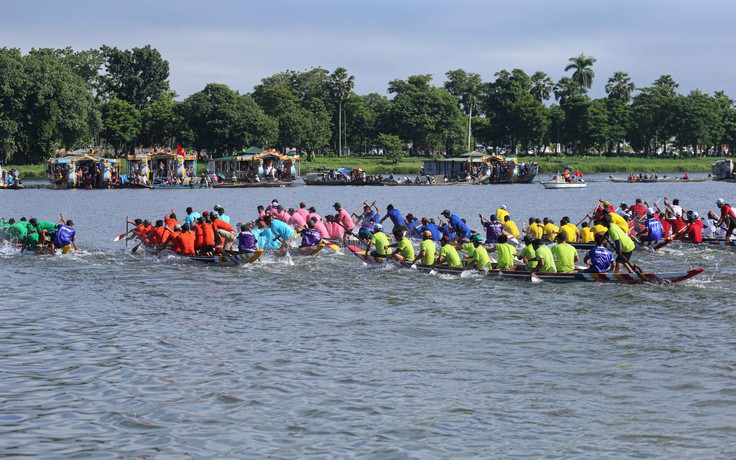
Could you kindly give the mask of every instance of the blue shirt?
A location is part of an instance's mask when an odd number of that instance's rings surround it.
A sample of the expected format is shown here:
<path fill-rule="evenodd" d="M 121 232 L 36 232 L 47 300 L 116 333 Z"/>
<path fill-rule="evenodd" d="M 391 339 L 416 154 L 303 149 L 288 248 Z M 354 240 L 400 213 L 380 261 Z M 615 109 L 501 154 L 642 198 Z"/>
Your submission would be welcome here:
<path fill-rule="evenodd" d="M 419 234 L 429 230 L 432 235 L 432 239 L 435 241 L 441 241 L 442 234 L 436 225 L 432 223 L 429 223 L 416 229 Z"/>
<path fill-rule="evenodd" d="M 258 246 L 266 250 L 273 250 L 278 249 L 282 246 L 279 240 L 275 240 L 274 234 L 270 228 L 266 228 L 261 230 L 258 236 Z"/>
<path fill-rule="evenodd" d="M 228 215 L 224 215 L 224 214 L 222 215 L 218 215 L 218 218 L 222 220 L 227 223 L 230 223 L 230 217 Z"/>
<path fill-rule="evenodd" d="M 660 241 L 663 237 L 664 232 L 663 227 L 661 223 L 658 219 L 652 218 L 645 220 L 644 224 L 648 232 L 646 239 L 646 241 L 650 241 L 655 242 Z"/>
<path fill-rule="evenodd" d="M 414 220 L 407 224 L 407 231 L 409 232 L 410 236 L 415 237 L 419 234 L 417 229 L 419 228 L 420 224 L 418 221 Z"/>
<path fill-rule="evenodd" d="M 459 236 L 461 238 L 465 237 L 466 238 L 470 236 L 471 232 L 467 225 L 463 222 L 461 218 L 455 214 L 451 214 L 449 221 L 450 226 Z"/>
<path fill-rule="evenodd" d="M 442 235 L 442 236 L 446 236 L 451 240 L 449 241 L 453 241 L 455 237 L 455 233 L 446 225 L 443 225 L 438 227 L 438 229 Z"/>
<path fill-rule="evenodd" d="M 398 210 L 394 208 L 386 213 L 386 216 L 391 220 L 394 225 L 394 226 L 401 225 L 405 225 L 405 222 L 401 214 Z"/>
<path fill-rule="evenodd" d="M 364 221 L 367 222 L 374 220 L 375 222 L 379 222 L 381 218 L 380 214 L 376 212 L 371 210 L 371 211 L 366 212 L 364 216 Z"/>
<path fill-rule="evenodd" d="M 64 247 L 72 244 L 72 240 L 75 235 L 75 229 L 74 229 L 63 224 L 59 224 L 55 226 L 57 228 L 54 239 L 54 242 L 57 247 Z"/>
<path fill-rule="evenodd" d="M 591 264 L 589 268 L 585 271 L 592 273 L 603 273 L 608 271 L 613 261 L 613 255 L 611 251 L 604 247 L 597 246 L 590 250 L 585 257 L 585 259 L 589 260 Z"/>
<path fill-rule="evenodd" d="M 192 227 L 197 218 L 201 217 L 200 213 L 196 212 L 194 212 L 186 216 L 185 223 Z"/>
<path fill-rule="evenodd" d="M 294 236 L 295 232 L 293 228 L 287 224 L 279 220 L 275 219 L 271 223 L 271 230 L 275 238 L 280 238 L 284 240 L 288 240 Z"/>

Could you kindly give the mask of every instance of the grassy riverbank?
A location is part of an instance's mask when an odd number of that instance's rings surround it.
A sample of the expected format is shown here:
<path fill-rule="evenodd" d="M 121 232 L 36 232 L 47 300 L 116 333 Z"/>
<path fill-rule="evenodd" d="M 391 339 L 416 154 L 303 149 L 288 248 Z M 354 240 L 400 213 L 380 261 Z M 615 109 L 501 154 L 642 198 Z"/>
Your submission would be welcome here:
<path fill-rule="evenodd" d="M 603 157 L 569 156 L 550 156 L 548 157 L 519 157 L 519 161 L 537 161 L 540 165 L 543 174 L 552 173 L 569 165 L 585 173 L 641 173 L 654 172 L 658 173 L 673 172 L 710 172 L 710 166 L 718 157 L 676 158 Z M 301 172 L 302 176 L 319 168 L 335 169 L 344 167 L 350 169 L 361 168 L 368 174 L 417 174 L 422 166 L 422 161 L 427 158 L 408 157 L 395 165 L 390 163 L 379 157 L 354 157 L 319 157 L 312 161 L 301 161 Z M 33 165 L 5 165 L 6 169 L 18 168 L 22 179 L 46 179 L 46 164 L 35 164 Z M 206 169 L 206 163 L 198 164 L 198 169 L 200 173 Z M 125 170 L 125 165 L 121 162 L 121 169 Z"/>

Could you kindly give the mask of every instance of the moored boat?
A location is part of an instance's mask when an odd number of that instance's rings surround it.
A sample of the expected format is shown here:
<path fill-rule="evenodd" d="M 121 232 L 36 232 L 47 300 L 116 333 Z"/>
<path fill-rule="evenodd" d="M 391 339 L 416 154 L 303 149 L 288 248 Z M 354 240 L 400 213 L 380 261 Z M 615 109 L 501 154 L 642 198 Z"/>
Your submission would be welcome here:
<path fill-rule="evenodd" d="M 586 188 L 587 184 L 584 180 L 581 179 L 570 182 L 564 180 L 564 179 L 559 178 L 546 181 L 540 181 L 541 185 L 546 189 L 577 189 Z"/>

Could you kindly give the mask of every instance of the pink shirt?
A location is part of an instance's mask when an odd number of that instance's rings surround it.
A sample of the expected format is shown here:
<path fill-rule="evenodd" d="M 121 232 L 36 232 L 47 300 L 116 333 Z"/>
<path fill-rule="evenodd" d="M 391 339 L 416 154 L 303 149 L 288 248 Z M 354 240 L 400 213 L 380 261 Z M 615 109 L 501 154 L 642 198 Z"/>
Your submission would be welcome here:
<path fill-rule="evenodd" d="M 328 230 L 331 238 L 340 238 L 340 239 L 344 237 L 344 229 L 339 224 L 332 222 L 330 222 L 326 224 Z"/>
<path fill-rule="evenodd" d="M 318 231 L 322 237 L 323 238 L 331 238 L 331 236 L 324 223 L 320 220 L 318 220 L 315 224 L 314 228 Z"/>
<path fill-rule="evenodd" d="M 293 213 L 287 223 L 293 227 L 298 228 L 303 228 L 307 226 L 306 221 L 302 215 L 298 212 Z"/>
<path fill-rule="evenodd" d="M 305 220 L 306 223 L 307 217 L 309 214 L 309 213 L 306 208 L 300 208 L 294 212 L 302 216 Z"/>
<path fill-rule="evenodd" d="M 322 220 L 321 216 L 316 213 L 309 213 L 306 217 L 306 221 L 308 221 L 312 219 L 313 218 L 315 218 L 317 222 L 322 222 Z"/>
<path fill-rule="evenodd" d="M 289 214 L 286 210 L 280 212 L 276 209 L 274 209 L 271 213 L 272 218 L 275 218 L 284 222 L 288 222 L 291 216 Z"/>
<path fill-rule="evenodd" d="M 340 224 L 344 227 L 345 231 L 351 231 L 354 229 L 355 225 L 352 219 L 347 211 L 343 208 L 339 210 L 339 216 L 338 214 Z"/>

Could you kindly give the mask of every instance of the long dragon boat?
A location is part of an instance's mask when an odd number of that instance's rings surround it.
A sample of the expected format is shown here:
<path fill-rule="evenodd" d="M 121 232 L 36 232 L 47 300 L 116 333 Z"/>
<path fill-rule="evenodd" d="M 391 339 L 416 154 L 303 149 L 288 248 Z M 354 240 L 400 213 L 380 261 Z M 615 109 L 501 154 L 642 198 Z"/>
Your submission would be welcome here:
<path fill-rule="evenodd" d="M 596 273 L 578 272 L 556 273 L 535 273 L 534 277 L 529 271 L 504 270 L 490 269 L 483 270 L 437 266 L 430 266 L 418 264 L 406 263 L 399 265 L 405 268 L 426 272 L 432 272 L 457 275 L 461 275 L 465 273 L 470 273 L 502 279 L 511 279 L 531 282 L 533 277 L 537 278 L 535 282 L 542 281 L 557 283 L 588 282 L 593 282 L 613 284 L 643 284 L 647 283 L 660 284 L 677 283 L 691 278 L 703 272 L 703 268 L 695 268 L 687 271 L 679 272 L 647 273 L 634 274 L 626 273 Z M 365 251 L 358 247 L 352 245 L 347 248 L 357 257 L 365 262 Z M 369 257 L 367 263 L 376 266 L 380 266 L 386 263 L 385 259 L 377 257 Z"/>

